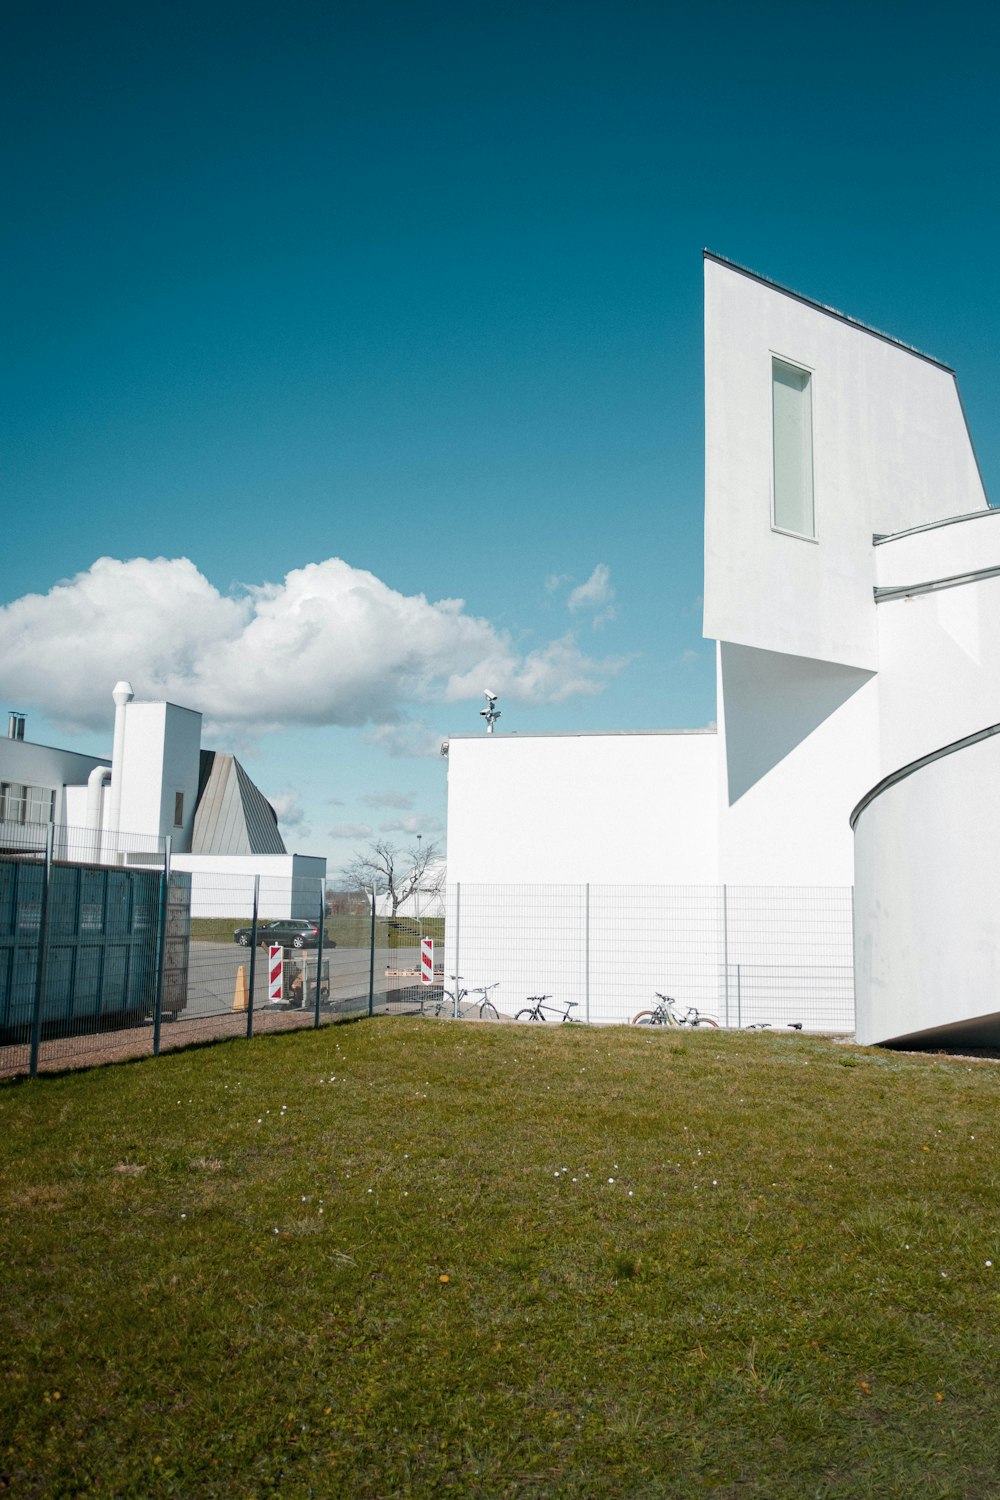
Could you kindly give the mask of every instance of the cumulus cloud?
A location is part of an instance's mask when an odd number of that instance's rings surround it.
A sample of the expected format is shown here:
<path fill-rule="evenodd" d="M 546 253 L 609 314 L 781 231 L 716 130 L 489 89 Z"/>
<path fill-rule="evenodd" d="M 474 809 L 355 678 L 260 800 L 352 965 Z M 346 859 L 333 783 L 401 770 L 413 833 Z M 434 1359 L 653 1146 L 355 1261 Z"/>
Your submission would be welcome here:
<path fill-rule="evenodd" d="M 593 623 L 595 627 L 612 620 L 616 617 L 615 590 L 610 581 L 610 571 L 606 564 L 598 563 L 589 578 L 570 592 L 567 603 L 571 612 L 594 611 Z"/>
<path fill-rule="evenodd" d="M 388 739 L 411 705 L 478 697 L 487 681 L 512 702 L 557 702 L 576 694 L 594 694 L 626 663 L 621 659 L 598 659 L 579 649 L 572 634 L 523 653 L 508 632 L 466 612 L 462 599 L 428 600 L 423 594 L 403 595 L 369 573 L 334 557 L 291 571 L 282 582 L 245 587 L 223 596 L 187 558 L 117 560 L 103 556 L 87 570 L 41 594 L 26 595 L 0 608 L 0 660 L 8 698 L 44 708 L 50 717 L 72 728 L 107 726 L 110 689 L 120 677 L 130 679 L 139 698 L 166 698 L 203 711 L 210 728 L 243 729 L 251 734 L 289 724 L 373 726 Z M 593 578 L 580 589 L 599 590 Z"/>
<path fill-rule="evenodd" d="M 407 719 L 400 722 L 377 725 L 364 737 L 371 743 L 376 745 L 393 758 L 428 758 L 441 754 L 442 734 L 421 721 Z"/>
<path fill-rule="evenodd" d="M 344 823 L 332 826 L 328 831 L 328 837 L 335 839 L 350 839 L 369 838 L 373 833 L 373 827 L 365 823 Z"/>

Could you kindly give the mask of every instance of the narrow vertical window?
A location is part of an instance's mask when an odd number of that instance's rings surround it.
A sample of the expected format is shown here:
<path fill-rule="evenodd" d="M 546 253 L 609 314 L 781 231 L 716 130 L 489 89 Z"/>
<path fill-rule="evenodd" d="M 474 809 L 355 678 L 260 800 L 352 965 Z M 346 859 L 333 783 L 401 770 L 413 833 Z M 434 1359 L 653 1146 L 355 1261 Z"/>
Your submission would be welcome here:
<path fill-rule="evenodd" d="M 184 815 L 184 794 L 178 791 L 175 795 L 174 826 L 179 827 L 183 825 Z"/>
<path fill-rule="evenodd" d="M 773 485 L 773 524 L 778 529 L 813 539 L 816 534 L 813 483 L 813 458 L 811 380 L 809 372 L 772 358 Z"/>

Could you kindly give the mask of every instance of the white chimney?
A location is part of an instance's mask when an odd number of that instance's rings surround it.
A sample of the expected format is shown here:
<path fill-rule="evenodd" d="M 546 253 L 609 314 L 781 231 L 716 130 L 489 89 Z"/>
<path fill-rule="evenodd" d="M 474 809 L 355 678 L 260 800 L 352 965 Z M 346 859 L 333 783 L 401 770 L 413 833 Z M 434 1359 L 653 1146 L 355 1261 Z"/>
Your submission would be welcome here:
<path fill-rule="evenodd" d="M 119 825 L 124 753 L 125 719 L 126 705 L 133 700 L 134 694 L 131 684 L 124 680 L 117 683 L 113 692 L 113 697 L 116 707 L 112 761 L 111 794 L 108 825 L 111 832 L 119 832 Z"/>

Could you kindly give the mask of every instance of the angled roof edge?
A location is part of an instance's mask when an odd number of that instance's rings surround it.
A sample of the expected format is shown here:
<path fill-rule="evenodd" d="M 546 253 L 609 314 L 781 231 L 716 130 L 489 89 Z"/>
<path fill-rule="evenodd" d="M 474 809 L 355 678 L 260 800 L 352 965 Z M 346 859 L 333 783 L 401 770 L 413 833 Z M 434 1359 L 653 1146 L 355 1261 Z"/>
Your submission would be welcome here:
<path fill-rule="evenodd" d="M 934 365 L 954 377 L 955 370 L 944 362 L 895 337 L 825 304 L 821 303 L 714 252 L 705 247 L 703 257 L 740 274 L 805 305 L 840 321 Z"/>
<path fill-rule="evenodd" d="M 962 418 L 987 507 L 992 507 L 955 370 L 948 364 L 901 340 L 838 310 L 795 291 L 738 263 L 716 253 L 705 247 L 702 258 L 709 260 L 839 321 L 933 365 L 952 377 Z"/>

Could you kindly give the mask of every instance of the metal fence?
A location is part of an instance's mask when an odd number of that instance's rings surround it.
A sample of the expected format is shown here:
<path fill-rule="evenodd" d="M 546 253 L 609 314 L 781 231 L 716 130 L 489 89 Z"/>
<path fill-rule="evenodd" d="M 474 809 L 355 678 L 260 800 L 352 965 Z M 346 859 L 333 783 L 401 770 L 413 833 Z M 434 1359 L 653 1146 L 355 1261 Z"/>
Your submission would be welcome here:
<path fill-rule="evenodd" d="M 158 1053 L 190 1042 L 321 1024 L 337 1017 L 380 1013 L 436 1013 L 455 973 L 465 988 L 497 983 L 491 996 L 501 1014 L 512 1017 L 535 994 L 575 1003 L 574 1016 L 596 1023 L 622 1023 L 654 1003 L 657 991 L 716 1017 L 724 1027 L 801 1024 L 806 1030 L 851 1031 L 854 1025 L 851 890 L 735 887 L 518 886 L 454 885 L 448 888 L 445 918 L 390 918 L 370 911 L 328 916 L 325 881 L 171 870 L 168 840 L 102 837 L 98 848 L 92 831 L 47 827 L 0 833 L 0 1076 Z M 421 983 L 421 939 L 434 938 L 431 984 Z"/>
<path fill-rule="evenodd" d="M 321 1024 L 338 1017 L 420 1009 L 428 990 L 419 988 L 420 942 L 425 932 L 436 936 L 442 953 L 443 920 L 396 920 L 371 913 L 328 917 L 324 880 L 172 870 L 168 840 L 46 825 L 2 824 L 0 828 L 0 1077 L 82 1065 L 116 1057 L 152 1055 L 197 1041 Z"/>
<path fill-rule="evenodd" d="M 656 993 L 670 994 L 683 1009 L 692 1005 L 729 1027 L 798 1025 L 813 1031 L 853 1031 L 854 1023 L 852 892 L 850 888 L 779 888 L 732 886 L 489 885 L 460 883 L 448 890 L 445 973 L 461 975 L 466 987 L 499 983 L 493 996 L 501 1012 L 513 1016 L 529 996 L 549 993 L 557 1002 L 576 1001 L 575 1016 L 590 1022 L 621 1023 L 654 1004 Z"/>

